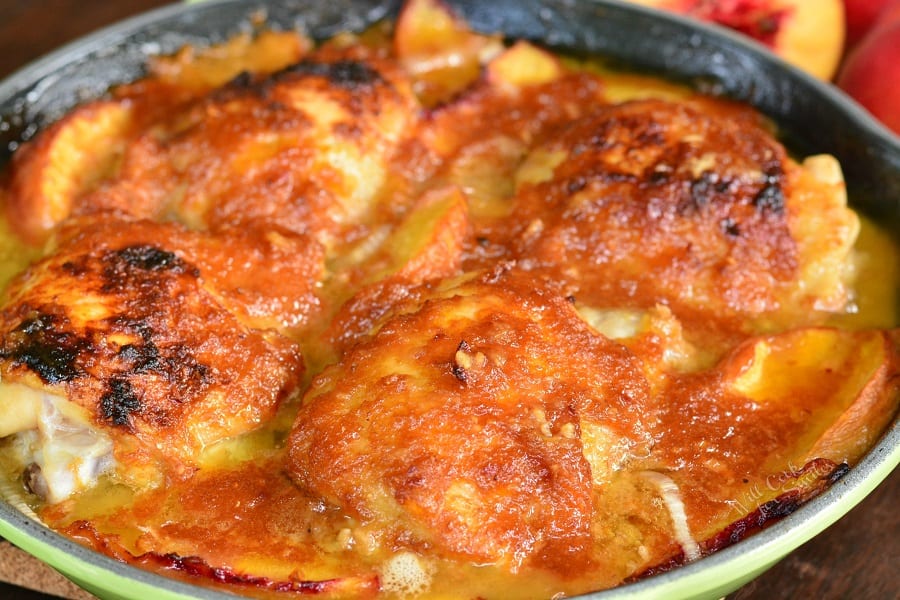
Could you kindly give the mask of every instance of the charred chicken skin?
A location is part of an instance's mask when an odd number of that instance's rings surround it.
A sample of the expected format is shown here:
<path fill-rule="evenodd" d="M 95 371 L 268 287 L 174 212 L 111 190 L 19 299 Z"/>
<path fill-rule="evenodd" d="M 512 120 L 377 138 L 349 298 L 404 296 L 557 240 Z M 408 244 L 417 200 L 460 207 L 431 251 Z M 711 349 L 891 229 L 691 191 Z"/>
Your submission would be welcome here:
<path fill-rule="evenodd" d="M 68 216 L 113 212 L 139 218 L 177 220 L 199 230 L 255 223 L 315 235 L 320 243 L 331 242 L 341 226 L 369 218 L 382 190 L 389 185 L 388 163 L 395 149 L 412 129 L 417 115 L 408 79 L 396 64 L 359 45 L 347 49 L 324 48 L 293 65 L 267 75 L 242 74 L 208 94 L 171 107 L 171 115 L 143 124 L 140 115 L 150 110 L 123 90 L 119 99 L 102 102 L 69 116 L 46 138 L 45 147 L 23 153 L 17 160 L 8 202 L 10 212 L 26 229 L 20 233 L 27 239 L 44 239 Z M 92 165 L 102 176 L 89 177 L 60 168 L 59 161 L 73 158 L 73 137 L 90 128 L 114 129 L 118 136 L 105 135 L 96 155 L 108 157 L 102 168 Z M 47 181 L 63 180 L 65 185 L 45 185 Z"/>
<path fill-rule="evenodd" d="M 770 328 L 788 322 L 821 319 L 830 312 L 843 310 L 848 302 L 848 257 L 858 231 L 858 217 L 848 209 L 840 169 L 830 157 L 815 157 L 802 166 L 795 163 L 770 135 L 754 112 L 720 102 L 672 102 L 645 99 L 601 108 L 569 125 L 532 151 L 517 171 L 518 190 L 513 200 L 513 213 L 520 217 L 511 228 L 511 253 L 530 269 L 545 271 L 570 282 L 571 293 L 587 305 L 648 307 L 660 302 L 669 305 L 680 319 L 707 321 L 712 314 L 722 329 Z"/>
<path fill-rule="evenodd" d="M 377 51 L 357 45 L 347 48 L 327 47 L 271 74 L 242 74 L 208 94 L 175 98 L 169 112 L 143 105 L 140 85 L 72 113 L 17 158 L 7 198 L 8 210 L 21 227 L 24 240 L 51 240 L 49 253 L 11 285 L 2 315 L 3 385 L 12 390 L 10 408 L 28 405 L 26 419 L 10 419 L 3 432 L 33 431 L 23 453 L 35 457 L 34 487 L 55 502 L 92 483 L 111 465 L 162 460 L 178 477 L 190 472 L 203 448 L 269 423 L 282 401 L 296 394 L 305 368 L 298 339 L 324 308 L 319 288 L 328 277 L 325 260 L 344 232 L 377 215 L 374 208 L 389 182 L 388 163 L 418 114 L 406 75 Z M 78 451 L 65 453 L 54 471 L 46 462 L 49 438 L 58 436 L 42 425 L 44 400 L 82 433 L 86 444 L 97 444 L 94 466 L 76 467 Z M 79 138 L 89 132 L 99 139 L 93 158 L 79 151 Z M 73 480 L 67 473 L 83 469 Z"/>
<path fill-rule="evenodd" d="M 264 263 L 281 254 L 268 240 L 232 235 L 227 244 L 176 225 L 139 221 L 98 221 L 64 228 L 57 250 L 28 270 L 10 286 L 8 302 L 0 313 L 2 390 L 18 399 L 18 406 L 6 406 L 6 410 L 31 414 L 31 421 L 8 426 L 18 429 L 40 428 L 39 447 L 55 442 L 42 417 L 60 410 L 72 426 L 110 438 L 117 463 L 131 467 L 163 460 L 168 466 L 166 472 L 188 475 L 204 448 L 224 438 L 250 431 L 271 419 L 280 403 L 297 392 L 305 367 L 297 345 L 275 330 L 254 328 L 255 306 L 280 306 L 277 292 L 255 302 L 243 302 L 237 297 L 248 293 L 240 284 L 248 275 L 229 265 L 235 250 L 250 258 L 255 250 Z M 48 479 L 41 484 L 55 501 L 76 490 Z M 279 291 L 293 299 L 310 295 L 301 283 Z M 273 321 L 293 315 L 271 314 Z"/>

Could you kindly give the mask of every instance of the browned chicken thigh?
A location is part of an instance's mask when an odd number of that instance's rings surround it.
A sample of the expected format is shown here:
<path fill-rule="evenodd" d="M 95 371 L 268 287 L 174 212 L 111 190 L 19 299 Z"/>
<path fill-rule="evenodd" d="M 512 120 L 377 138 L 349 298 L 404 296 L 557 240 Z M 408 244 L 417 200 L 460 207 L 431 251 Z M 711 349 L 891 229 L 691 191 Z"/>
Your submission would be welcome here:
<path fill-rule="evenodd" d="M 273 417 L 280 403 L 297 391 L 305 366 L 297 345 L 274 329 L 253 327 L 261 321 L 292 321 L 295 317 L 282 300 L 309 298 L 310 279 L 286 278 L 264 291 L 243 285 L 253 278 L 259 264 L 286 257 L 284 245 L 290 245 L 295 273 L 303 273 L 306 240 L 254 236 L 248 232 L 222 240 L 175 225 L 140 221 L 95 220 L 63 228 L 57 249 L 17 278 L 8 291 L 9 299 L 0 313 L 0 369 L 5 400 L 4 422 L 16 415 L 21 421 L 4 423 L 3 434 L 36 429 L 33 454 L 42 476 L 32 469 L 32 488 L 57 501 L 91 483 L 102 463 L 109 467 L 113 461 L 130 469 L 132 479 L 159 460 L 168 465 L 165 474 L 188 474 L 198 463 L 203 449 L 223 439 L 256 429 Z M 64 465 L 53 462 L 51 447 L 65 444 L 65 436 L 74 431 L 92 448 L 104 448 L 91 469 L 76 448 Z"/>
<path fill-rule="evenodd" d="M 814 320 L 829 312 L 843 312 L 849 300 L 850 251 L 858 230 L 857 216 L 847 207 L 841 170 L 831 157 L 816 157 L 798 166 L 751 111 L 721 102 L 644 100 L 597 108 L 592 114 L 576 120 L 533 150 L 518 170 L 514 213 L 519 217 L 509 229 L 511 251 L 526 268 L 550 272 L 569 283 L 571 293 L 586 305 L 648 308 L 657 303 L 668 304 L 679 318 L 705 322 L 714 314 L 718 326 L 732 330 L 752 325 L 764 329 L 792 320 Z"/>
<path fill-rule="evenodd" d="M 2 435 L 25 431 L 23 453 L 44 472 L 33 487 L 55 502 L 88 485 L 113 462 L 120 464 L 162 460 L 176 477 L 195 468 L 203 449 L 220 440 L 254 430 L 273 418 L 280 403 L 297 391 L 305 368 L 299 339 L 334 306 L 323 306 L 322 284 L 329 278 L 329 251 L 353 238 L 348 232 L 381 215 L 374 208 L 392 186 L 388 165 L 418 116 L 407 75 L 380 50 L 360 45 L 330 44 L 275 72 L 239 75 L 209 93 L 157 97 L 169 111 L 149 106 L 140 86 L 161 85 L 157 80 L 125 88 L 66 117 L 17 157 L 6 202 L 24 240 L 53 242 L 46 256 L 11 285 L 0 321 L 3 384 L 12 416 L 21 407 L 24 418 L 7 417 Z M 77 451 L 65 453 L 51 466 L 49 447 L 59 436 L 42 425 L 50 409 L 82 434 L 99 458 L 82 462 Z M 94 155 L 84 154 L 79 143 L 88 133 L 98 141 Z"/>
<path fill-rule="evenodd" d="M 110 211 L 134 217 L 180 221 L 195 229 L 212 229 L 257 222 L 300 233 L 311 232 L 319 242 L 329 244 L 342 226 L 368 219 L 382 193 L 390 187 L 388 168 L 394 150 L 411 132 L 418 113 L 406 74 L 376 51 L 358 45 L 348 48 L 326 47 L 275 73 L 259 75 L 242 74 L 205 96 L 172 107 L 171 113 L 146 124 L 128 97 L 92 104 L 70 115 L 17 160 L 8 203 L 25 239 L 42 239 L 70 215 L 88 215 Z M 77 139 L 88 131 L 99 131 L 95 157 L 90 161 L 77 151 Z"/>
<path fill-rule="evenodd" d="M 590 554 L 593 493 L 633 456 L 645 453 L 650 439 L 640 413 L 647 407 L 648 387 L 638 361 L 624 347 L 592 331 L 556 289 L 542 287 L 536 279 L 501 270 L 422 288 L 385 317 L 371 338 L 358 345 L 315 380 L 298 415 L 289 442 L 291 472 L 298 483 L 358 519 L 355 535 L 364 547 L 367 534 L 383 536 L 375 543 L 419 549 L 434 547 L 443 555 L 497 563 L 514 570 L 528 561 L 546 561 L 545 567 L 561 571 L 579 569 Z"/>

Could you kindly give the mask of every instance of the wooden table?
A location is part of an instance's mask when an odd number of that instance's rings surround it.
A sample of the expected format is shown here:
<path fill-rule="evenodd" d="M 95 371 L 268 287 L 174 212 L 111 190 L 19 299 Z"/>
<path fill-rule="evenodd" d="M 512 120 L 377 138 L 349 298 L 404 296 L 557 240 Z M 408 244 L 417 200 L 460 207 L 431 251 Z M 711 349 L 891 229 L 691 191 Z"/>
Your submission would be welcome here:
<path fill-rule="evenodd" d="M 880 488 L 835 525 L 793 553 L 772 569 L 731 596 L 730 600 L 828 599 L 885 600 L 898 597 L 900 589 L 900 512 L 895 504 L 900 498 L 900 472 L 895 472 Z M 130 0 L 123 2 L 72 0 L 0 0 L 0 78 L 32 60 L 70 40 L 128 16 L 166 4 L 160 0 Z M 3 541 L 0 545 L 0 579 L 68 598 L 90 597 L 62 579 L 58 574 Z M 0 594 L 7 598 L 6 588 L 0 587 Z M 15 598 L 29 598 L 24 591 Z"/>

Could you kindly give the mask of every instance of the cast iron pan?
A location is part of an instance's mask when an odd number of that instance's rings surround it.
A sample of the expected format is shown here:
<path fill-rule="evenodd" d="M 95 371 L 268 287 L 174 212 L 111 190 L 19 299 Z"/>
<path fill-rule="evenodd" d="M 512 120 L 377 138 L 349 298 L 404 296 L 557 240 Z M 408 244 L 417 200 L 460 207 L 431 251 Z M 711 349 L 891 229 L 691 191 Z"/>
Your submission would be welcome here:
<path fill-rule="evenodd" d="M 491 0 L 447 0 L 475 29 L 529 39 L 561 51 L 606 56 L 613 64 L 685 82 L 703 90 L 751 103 L 778 123 L 783 141 L 797 154 L 828 153 L 835 155 L 844 168 L 852 205 L 890 231 L 900 232 L 900 141 L 842 93 L 781 61 L 731 32 L 612 0 Z M 102 96 L 110 86 L 141 77 L 148 55 L 172 53 L 186 44 L 205 46 L 253 28 L 252 17 L 263 12 L 270 28 L 299 29 L 321 40 L 345 29 L 358 30 L 379 19 L 395 15 L 401 0 L 329 0 L 324 2 L 241 0 L 222 0 L 189 5 L 173 5 L 117 24 L 65 47 L 19 71 L 0 84 L 0 169 L 20 144 L 80 102 Z M 727 593 L 843 515 L 900 463 L 900 432 L 896 421 L 877 446 L 844 479 L 792 515 L 751 538 L 690 565 L 624 587 L 592 595 L 597 598 L 670 594 L 707 570 L 732 574 L 718 588 L 705 590 L 714 597 Z M 166 592 L 201 598 L 225 598 L 229 596 L 145 572 L 96 554 L 44 528 L 6 503 L 0 501 L 0 521 L 12 541 L 33 538 L 84 563 L 87 572 L 110 573 Z M 752 572 L 734 574 L 744 556 L 757 555 Z M 130 597 L 127 589 L 121 589 L 121 597 Z"/>

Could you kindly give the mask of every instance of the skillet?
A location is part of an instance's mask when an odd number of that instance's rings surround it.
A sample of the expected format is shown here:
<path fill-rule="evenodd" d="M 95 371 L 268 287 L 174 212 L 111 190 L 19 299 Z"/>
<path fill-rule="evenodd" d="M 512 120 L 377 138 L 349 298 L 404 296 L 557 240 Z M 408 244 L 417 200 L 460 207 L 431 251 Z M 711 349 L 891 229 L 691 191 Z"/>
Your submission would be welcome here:
<path fill-rule="evenodd" d="M 493 1 L 461 0 L 449 2 L 477 29 L 537 40 L 556 49 L 608 56 L 617 64 L 683 81 L 703 89 L 751 103 L 778 122 L 784 140 L 796 153 L 828 152 L 837 156 L 844 168 L 854 206 L 897 233 L 900 222 L 900 142 L 843 95 L 752 46 L 734 34 L 612 0 L 588 2 Z M 311 6 L 299 0 L 276 2 L 227 0 L 190 6 L 170 6 L 109 28 L 61 49 L 0 82 L 0 164 L 4 163 L 19 144 L 79 102 L 102 95 L 109 85 L 141 77 L 147 54 L 170 53 L 185 44 L 208 45 L 250 28 L 251 15 L 265 8 L 269 23 L 284 28 L 299 27 L 323 39 L 345 28 L 359 29 L 375 20 L 395 14 L 399 1 L 336 0 Z M 900 435 L 896 422 L 876 448 L 836 486 L 788 518 L 752 538 L 691 565 L 623 588 L 594 595 L 597 599 L 635 594 L 672 597 L 694 595 L 717 597 L 734 589 L 848 511 L 900 463 Z M 49 531 L 3 502 L 0 506 L 0 533 L 48 562 L 99 595 L 112 598 L 185 597 L 218 598 L 222 595 L 129 568 L 74 544 Z"/>

